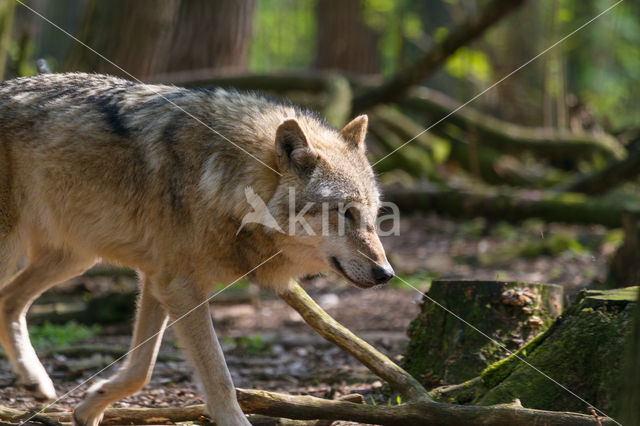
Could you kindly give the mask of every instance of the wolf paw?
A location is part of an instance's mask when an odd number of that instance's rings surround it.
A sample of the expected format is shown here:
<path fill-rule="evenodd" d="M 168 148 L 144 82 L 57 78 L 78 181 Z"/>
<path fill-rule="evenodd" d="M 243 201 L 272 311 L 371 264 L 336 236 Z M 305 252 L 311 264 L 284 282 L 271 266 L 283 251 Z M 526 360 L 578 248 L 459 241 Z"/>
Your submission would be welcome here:
<path fill-rule="evenodd" d="M 22 382 L 18 382 L 19 386 L 26 390 L 28 392 L 37 400 L 41 402 L 50 402 L 56 400 L 57 396 L 54 386 L 50 379 L 39 382 L 28 382 L 24 383 Z"/>
<path fill-rule="evenodd" d="M 96 417 L 92 418 L 83 418 L 78 412 L 78 410 L 74 410 L 72 417 L 72 426 L 98 426 L 104 416 L 102 414 Z"/>

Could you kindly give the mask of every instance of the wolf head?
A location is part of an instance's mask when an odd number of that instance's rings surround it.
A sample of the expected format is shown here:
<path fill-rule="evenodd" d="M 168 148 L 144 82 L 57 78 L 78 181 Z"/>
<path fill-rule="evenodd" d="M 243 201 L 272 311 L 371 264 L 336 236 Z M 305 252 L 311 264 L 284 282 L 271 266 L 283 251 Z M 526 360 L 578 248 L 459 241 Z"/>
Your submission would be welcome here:
<path fill-rule="evenodd" d="M 314 119 L 304 116 L 284 120 L 277 129 L 275 140 L 275 149 L 277 165 L 282 175 L 278 194 L 274 198 L 279 208 L 272 204 L 269 209 L 276 212 L 277 219 L 284 229 L 289 229 L 288 237 L 292 247 L 302 247 L 298 253 L 305 258 L 300 260 L 314 269 L 305 272 L 312 273 L 331 268 L 357 287 L 366 288 L 385 283 L 392 277 L 394 273 L 386 258 L 384 250 L 376 231 L 376 223 L 379 206 L 379 194 L 372 169 L 365 155 L 365 138 L 368 120 L 365 114 L 350 122 L 339 132 L 320 124 Z M 282 211 L 282 198 L 288 199 L 289 207 L 287 212 Z M 289 256 L 295 259 L 296 253 Z"/>

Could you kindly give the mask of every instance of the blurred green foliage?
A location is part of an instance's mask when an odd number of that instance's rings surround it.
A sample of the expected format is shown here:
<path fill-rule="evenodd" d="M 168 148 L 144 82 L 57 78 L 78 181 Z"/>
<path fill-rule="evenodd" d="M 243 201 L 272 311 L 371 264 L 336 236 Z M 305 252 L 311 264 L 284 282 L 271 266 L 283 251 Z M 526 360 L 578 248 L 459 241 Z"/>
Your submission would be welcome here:
<path fill-rule="evenodd" d="M 576 95 L 577 102 L 607 131 L 617 131 L 640 126 L 640 48 L 640 2 L 626 1 L 583 28 L 512 76 L 499 87 L 481 98 L 474 106 L 513 121 L 529 125 L 568 125 L 571 119 L 568 103 L 565 107 L 567 116 L 549 120 L 549 115 L 563 116 L 558 110 L 568 96 Z M 460 49 L 448 60 L 443 68 L 425 83 L 463 101 L 472 97 L 578 28 L 615 3 L 615 0 L 546 0 L 542 2 L 529 2 L 485 33 L 480 39 Z M 379 56 L 379 73 L 390 76 L 425 53 L 436 43 L 442 40 L 465 19 L 481 10 L 490 0 L 427 0 L 420 2 L 405 0 L 360 0 L 362 21 L 377 34 L 377 49 L 369 54 Z M 250 71 L 263 72 L 314 68 L 318 28 L 316 16 L 317 0 L 260 0 L 255 3 L 248 66 Z M 52 69 L 61 69 L 69 46 L 73 41 L 56 29 L 35 18 L 23 8 L 18 7 L 11 42 L 5 45 L 8 77 L 35 74 L 35 58 L 46 57 Z M 82 8 L 66 8 L 76 0 L 65 0 L 62 7 L 53 2 L 40 4 L 41 12 L 74 33 L 81 23 Z M 5 5 L 11 0 L 0 0 Z"/>
<path fill-rule="evenodd" d="M 296 68 L 304 68 L 312 66 L 315 58 L 315 42 L 316 32 L 315 1 L 279 0 L 257 1 L 254 16 L 253 38 L 251 44 L 248 63 L 251 70 L 258 72 L 267 72 L 281 69 Z"/>
<path fill-rule="evenodd" d="M 31 341 L 35 348 L 39 350 L 70 344 L 76 342 L 85 340 L 96 335 L 100 331 L 100 327 L 97 323 L 89 327 L 73 322 L 69 322 L 63 325 L 46 322 L 41 325 L 30 326 L 29 333 Z"/>

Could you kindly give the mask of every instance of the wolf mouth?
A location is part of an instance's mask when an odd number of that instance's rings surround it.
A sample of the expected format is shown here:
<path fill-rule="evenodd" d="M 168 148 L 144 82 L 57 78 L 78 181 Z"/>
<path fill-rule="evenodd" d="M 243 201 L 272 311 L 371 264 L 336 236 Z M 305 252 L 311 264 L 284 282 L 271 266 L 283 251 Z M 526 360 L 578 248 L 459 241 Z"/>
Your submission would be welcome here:
<path fill-rule="evenodd" d="M 332 265 L 334 269 L 337 272 L 355 286 L 362 289 L 367 289 L 373 286 L 374 284 L 363 283 L 353 280 L 346 272 L 343 268 L 336 256 L 332 256 L 330 259 Z"/>

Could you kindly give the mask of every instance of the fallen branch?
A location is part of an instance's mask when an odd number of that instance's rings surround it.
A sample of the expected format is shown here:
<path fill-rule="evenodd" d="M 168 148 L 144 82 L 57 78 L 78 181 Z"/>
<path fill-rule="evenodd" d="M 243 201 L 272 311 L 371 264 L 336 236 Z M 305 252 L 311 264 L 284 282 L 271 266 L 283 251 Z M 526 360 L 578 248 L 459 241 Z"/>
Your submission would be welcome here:
<path fill-rule="evenodd" d="M 292 396 L 263 391 L 237 389 L 238 399 L 244 412 L 291 419 L 312 420 L 343 420 L 374 424 L 407 426 L 428 424 L 435 426 L 459 425 L 478 426 L 482 425 L 509 426 L 516 424 L 520 425 L 575 426 L 595 426 L 596 422 L 592 416 L 580 414 L 527 409 L 508 404 L 485 407 L 449 405 L 424 399 L 395 406 L 372 406 L 348 402 L 327 400 L 310 396 Z M 102 424 L 106 425 L 121 424 L 170 424 L 179 422 L 198 421 L 208 418 L 203 404 L 194 406 L 171 408 L 118 408 L 106 409 Z M 30 413 L 0 407 L 0 419 L 12 422 L 20 422 L 28 418 Z M 47 412 L 39 415 L 55 422 L 70 423 L 72 412 Z M 602 424 L 609 426 L 615 423 L 611 420 L 603 417 Z"/>
<path fill-rule="evenodd" d="M 408 89 L 424 80 L 440 68 L 449 57 L 459 48 L 466 45 L 481 35 L 486 30 L 524 2 L 524 0 L 494 0 L 477 15 L 470 17 L 455 28 L 439 43 L 434 46 L 422 57 L 396 75 L 389 81 L 378 87 L 366 91 L 355 97 L 353 103 L 354 112 L 361 112 L 377 104 L 386 103 L 397 100 L 405 94 Z"/>
<path fill-rule="evenodd" d="M 378 376 L 386 381 L 406 399 L 429 399 L 424 388 L 417 380 L 372 346 L 358 337 L 331 317 L 297 284 L 293 283 L 288 290 L 280 294 L 281 298 L 299 313 L 310 326 L 323 337 L 336 345 L 359 361 Z"/>

